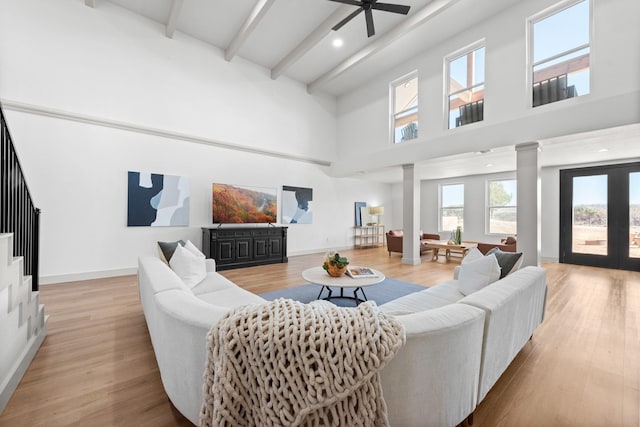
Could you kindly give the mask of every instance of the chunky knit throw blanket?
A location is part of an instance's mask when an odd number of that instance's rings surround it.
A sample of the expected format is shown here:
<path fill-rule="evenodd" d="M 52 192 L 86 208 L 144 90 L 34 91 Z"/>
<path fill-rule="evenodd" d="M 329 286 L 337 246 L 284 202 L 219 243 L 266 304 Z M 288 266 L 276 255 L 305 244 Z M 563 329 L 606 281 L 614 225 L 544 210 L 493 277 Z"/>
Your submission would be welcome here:
<path fill-rule="evenodd" d="M 263 304 L 244 306 L 229 312 L 208 334 L 207 357 L 203 390 L 204 398 L 200 419 L 200 426 L 388 426 L 387 408 L 383 399 L 379 372 L 394 356 L 404 343 L 404 329 L 398 321 L 380 312 L 374 302 L 367 302 L 353 308 L 338 307 L 324 301 L 305 304 L 287 299 L 280 299 Z"/>

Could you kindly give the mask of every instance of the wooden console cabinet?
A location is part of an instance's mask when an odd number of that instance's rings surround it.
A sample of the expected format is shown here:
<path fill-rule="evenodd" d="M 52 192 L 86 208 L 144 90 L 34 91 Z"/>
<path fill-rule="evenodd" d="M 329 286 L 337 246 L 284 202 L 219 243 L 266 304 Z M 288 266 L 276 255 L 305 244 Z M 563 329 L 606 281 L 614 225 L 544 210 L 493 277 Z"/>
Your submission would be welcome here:
<path fill-rule="evenodd" d="M 242 227 L 226 227 L 202 227 L 202 243 L 203 251 L 206 257 L 214 259 L 218 270 L 276 263 L 288 263 L 287 252 L 287 227 L 258 227 L 254 228 Z"/>

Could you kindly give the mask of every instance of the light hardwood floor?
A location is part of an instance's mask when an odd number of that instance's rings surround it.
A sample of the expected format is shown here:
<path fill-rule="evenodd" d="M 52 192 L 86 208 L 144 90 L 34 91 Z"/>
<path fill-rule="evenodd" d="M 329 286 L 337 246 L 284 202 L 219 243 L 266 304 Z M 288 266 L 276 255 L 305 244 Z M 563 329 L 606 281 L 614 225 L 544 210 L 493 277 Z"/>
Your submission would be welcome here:
<path fill-rule="evenodd" d="M 549 287 L 545 320 L 478 408 L 474 418 L 474 426 L 640 426 L 640 273 L 547 263 Z M 41 299 L 49 316 L 49 333 L 22 381 L 0 418 L 0 426 L 184 426 L 192 425 L 173 408 L 163 390 L 138 297 L 136 276 L 41 286 Z M 356 264 L 372 266 L 384 272 L 387 276 L 428 286 L 450 279 L 457 261 L 424 262 L 418 266 L 402 265 L 398 253 L 388 257 L 386 251 L 382 248 L 343 252 Z M 322 254 L 290 257 L 289 263 L 224 271 L 224 275 L 246 289 L 258 293 L 302 284 L 301 271 L 310 266 L 321 265 Z"/>

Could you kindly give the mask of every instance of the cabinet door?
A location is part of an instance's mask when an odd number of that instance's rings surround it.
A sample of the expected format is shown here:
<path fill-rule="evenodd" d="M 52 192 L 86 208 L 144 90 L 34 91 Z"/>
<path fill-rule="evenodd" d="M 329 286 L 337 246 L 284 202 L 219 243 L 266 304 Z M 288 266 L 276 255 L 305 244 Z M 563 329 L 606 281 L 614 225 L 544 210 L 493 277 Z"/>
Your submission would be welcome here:
<path fill-rule="evenodd" d="M 269 253 L 268 240 L 266 237 L 254 237 L 253 242 L 253 248 L 254 260 L 265 259 L 269 257 Z"/>
<path fill-rule="evenodd" d="M 274 238 L 270 238 L 269 241 L 269 257 L 272 258 L 282 258 L 283 254 L 282 245 L 282 237 L 276 237 Z"/>
<path fill-rule="evenodd" d="M 252 238 L 240 238 L 236 240 L 236 245 L 235 262 L 244 262 L 252 260 L 252 255 L 251 246 Z"/>
<path fill-rule="evenodd" d="M 223 239 L 215 242 L 216 244 L 217 253 L 216 262 L 220 264 L 229 264 L 235 261 L 234 251 L 235 247 L 235 240 L 231 239 Z"/>

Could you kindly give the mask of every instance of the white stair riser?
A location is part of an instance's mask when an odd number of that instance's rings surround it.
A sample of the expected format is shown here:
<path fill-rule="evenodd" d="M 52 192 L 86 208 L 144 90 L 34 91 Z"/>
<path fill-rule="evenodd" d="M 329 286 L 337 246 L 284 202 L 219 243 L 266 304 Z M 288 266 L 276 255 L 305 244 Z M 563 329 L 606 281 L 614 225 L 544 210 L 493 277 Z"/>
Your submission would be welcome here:
<path fill-rule="evenodd" d="M 30 276 L 24 276 L 23 257 L 13 257 L 13 239 L 11 234 L 0 234 L 0 414 L 27 367 L 46 333 L 46 324 L 47 318 L 44 312 L 44 306 L 39 303 L 39 292 L 32 292 L 32 280 Z"/>

